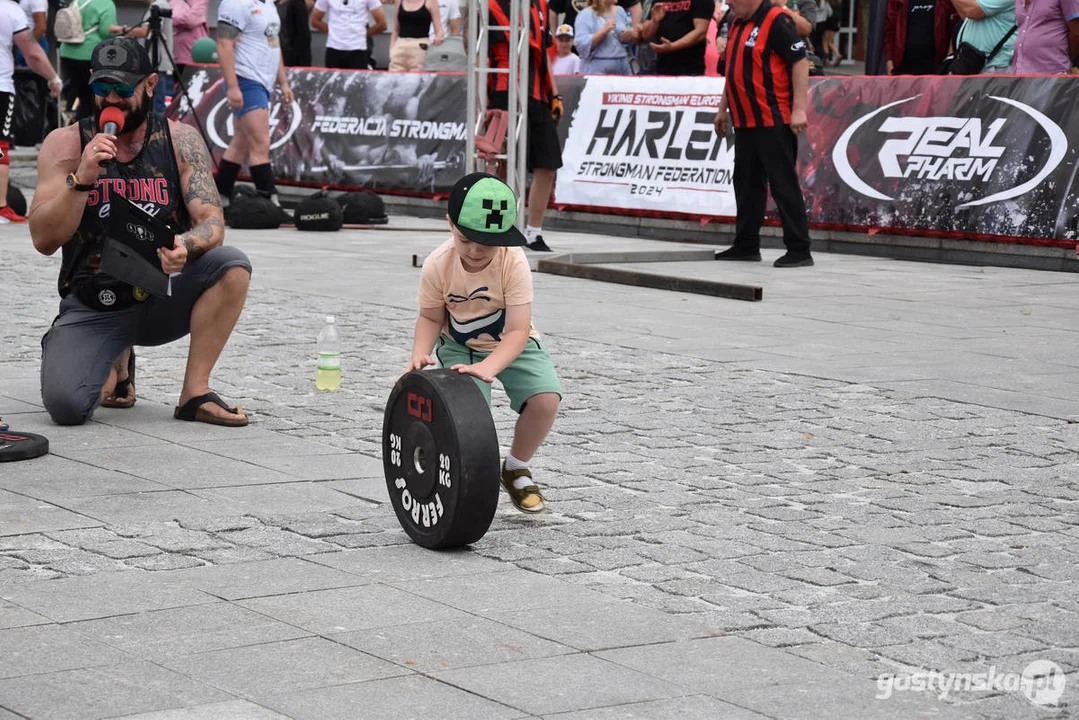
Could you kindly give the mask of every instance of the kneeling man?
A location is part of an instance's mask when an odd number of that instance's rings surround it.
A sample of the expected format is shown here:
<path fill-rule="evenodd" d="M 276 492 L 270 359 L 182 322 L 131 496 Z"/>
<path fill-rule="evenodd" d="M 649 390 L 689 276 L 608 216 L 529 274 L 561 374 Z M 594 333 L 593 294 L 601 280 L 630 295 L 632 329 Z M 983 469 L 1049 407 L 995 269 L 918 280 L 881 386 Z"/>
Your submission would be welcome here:
<path fill-rule="evenodd" d="M 233 426 L 246 425 L 249 419 L 240 408 L 230 407 L 209 389 L 210 374 L 243 308 L 251 272 L 249 260 L 240 250 L 222 245 L 225 228 L 208 149 L 196 129 L 151 112 L 158 77 L 143 46 L 133 39 L 122 37 L 104 41 L 92 52 L 90 80 L 96 103 L 94 116 L 50 133 L 42 146 L 38 162 L 39 182 L 28 217 L 34 247 L 45 256 L 63 250 L 58 287 L 61 298 L 59 313 L 42 341 L 42 400 L 53 421 L 64 426 L 86 423 L 100 403 L 113 407 L 130 407 L 135 401 L 133 346 L 157 346 L 191 335 L 190 348 L 175 418 Z M 158 250 L 163 271 L 173 274 L 170 297 L 159 298 L 101 272 L 100 262 L 112 194 L 122 194 L 177 230 L 173 247 Z M 117 136 L 97 131 L 100 113 L 107 108 L 119 108 L 125 118 Z"/>

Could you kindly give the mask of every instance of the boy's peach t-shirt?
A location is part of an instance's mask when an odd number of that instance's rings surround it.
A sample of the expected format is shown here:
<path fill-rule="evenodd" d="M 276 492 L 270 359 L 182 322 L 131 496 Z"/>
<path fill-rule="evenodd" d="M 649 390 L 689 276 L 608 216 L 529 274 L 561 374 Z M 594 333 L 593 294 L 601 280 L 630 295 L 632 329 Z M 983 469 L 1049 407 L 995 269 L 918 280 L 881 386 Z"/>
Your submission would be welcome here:
<path fill-rule="evenodd" d="M 506 307 L 531 303 L 533 298 L 531 271 L 522 249 L 518 247 L 499 247 L 493 259 L 482 271 L 470 272 L 463 267 L 452 237 L 428 256 L 422 267 L 418 301 L 421 308 L 446 307 L 447 318 L 441 333 L 475 351 L 489 353 L 496 349 L 505 327 Z M 530 337 L 540 338 L 533 327 L 530 331 Z"/>

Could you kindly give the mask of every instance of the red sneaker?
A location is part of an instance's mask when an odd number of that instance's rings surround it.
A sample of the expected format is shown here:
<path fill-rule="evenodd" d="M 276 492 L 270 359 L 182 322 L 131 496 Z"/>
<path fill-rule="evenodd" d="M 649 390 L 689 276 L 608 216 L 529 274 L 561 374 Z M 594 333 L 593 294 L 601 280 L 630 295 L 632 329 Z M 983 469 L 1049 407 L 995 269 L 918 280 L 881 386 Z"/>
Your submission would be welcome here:
<path fill-rule="evenodd" d="M 27 222 L 27 218 L 18 214 L 8 206 L 6 205 L 0 208 L 0 224 Z"/>

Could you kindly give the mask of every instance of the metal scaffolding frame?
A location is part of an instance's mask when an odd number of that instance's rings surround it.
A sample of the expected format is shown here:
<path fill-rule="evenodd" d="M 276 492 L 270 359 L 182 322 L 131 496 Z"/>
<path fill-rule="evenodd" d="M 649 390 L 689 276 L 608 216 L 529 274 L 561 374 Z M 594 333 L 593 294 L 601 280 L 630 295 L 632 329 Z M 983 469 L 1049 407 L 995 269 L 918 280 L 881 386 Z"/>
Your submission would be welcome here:
<path fill-rule="evenodd" d="M 517 227 L 524 232 L 526 220 L 525 203 L 527 187 L 527 120 L 529 92 L 529 47 L 531 0 L 510 0 L 510 27 L 489 25 L 488 0 L 469 0 L 467 16 L 468 33 L 467 112 L 466 157 L 466 172 L 475 172 L 480 165 L 475 140 L 476 135 L 483 131 L 488 108 L 488 80 L 499 74 L 508 74 L 508 122 L 504 152 L 495 156 L 505 164 L 505 180 L 517 198 Z M 491 68 L 488 61 L 489 35 L 491 31 L 506 33 L 509 43 L 509 69 Z"/>

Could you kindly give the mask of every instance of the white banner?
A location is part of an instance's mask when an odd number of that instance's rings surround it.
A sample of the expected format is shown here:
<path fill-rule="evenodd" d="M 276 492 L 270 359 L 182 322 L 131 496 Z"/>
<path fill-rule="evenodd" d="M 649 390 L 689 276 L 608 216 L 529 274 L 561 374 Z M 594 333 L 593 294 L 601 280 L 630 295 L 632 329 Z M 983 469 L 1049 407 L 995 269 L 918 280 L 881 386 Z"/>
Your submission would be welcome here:
<path fill-rule="evenodd" d="M 558 172 L 554 203 L 559 204 L 672 212 L 711 216 L 734 216 L 736 211 L 733 187 L 733 145 L 715 135 L 713 123 L 724 81 L 717 77 L 665 77 L 643 82 L 644 78 L 629 76 L 588 76 L 573 115 L 563 150 L 563 166 Z"/>

